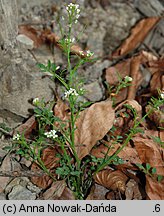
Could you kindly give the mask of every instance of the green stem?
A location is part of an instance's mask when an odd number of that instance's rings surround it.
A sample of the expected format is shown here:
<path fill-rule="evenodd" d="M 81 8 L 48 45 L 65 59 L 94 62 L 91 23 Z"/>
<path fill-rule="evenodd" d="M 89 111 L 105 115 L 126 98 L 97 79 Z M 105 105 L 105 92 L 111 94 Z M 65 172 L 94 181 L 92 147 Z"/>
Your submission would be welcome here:
<path fill-rule="evenodd" d="M 109 165 L 122 150 L 129 142 L 132 138 L 134 135 L 134 134 L 132 131 L 128 136 L 124 143 L 113 155 L 113 156 L 109 158 L 106 162 L 101 164 L 97 169 L 94 174 L 96 174 L 103 169 L 104 169 L 105 166 Z M 141 119 L 141 120 L 134 125 L 133 129 L 136 129 L 143 120 L 154 110 L 152 109 L 150 109 Z"/>
<path fill-rule="evenodd" d="M 69 99 L 70 104 L 71 116 L 71 133 L 70 131 L 71 139 L 71 148 L 75 157 L 77 164 L 77 169 L 80 170 L 80 164 L 81 162 L 76 152 L 75 147 L 74 139 L 75 139 L 74 135 L 75 129 L 75 119 L 74 114 L 75 116 L 74 109 L 74 103 L 73 99 L 74 100 L 72 96 L 70 96 Z"/>

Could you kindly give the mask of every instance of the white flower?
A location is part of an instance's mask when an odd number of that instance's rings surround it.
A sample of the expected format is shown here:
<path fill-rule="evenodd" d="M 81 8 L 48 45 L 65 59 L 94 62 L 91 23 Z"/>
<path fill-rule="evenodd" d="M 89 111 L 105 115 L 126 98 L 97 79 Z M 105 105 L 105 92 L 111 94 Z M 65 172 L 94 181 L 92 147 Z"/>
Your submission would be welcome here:
<path fill-rule="evenodd" d="M 132 80 L 132 77 L 126 76 L 124 78 L 126 83 L 127 82 L 132 82 L 133 78 Z"/>
<path fill-rule="evenodd" d="M 78 15 L 80 13 L 80 9 L 78 9 L 76 11 Z"/>
<path fill-rule="evenodd" d="M 33 100 L 33 104 L 36 105 L 39 103 L 39 98 L 34 98 Z"/>
<path fill-rule="evenodd" d="M 69 90 L 65 92 L 64 97 L 66 98 L 70 96 L 71 95 L 78 96 L 78 94 L 75 89 L 71 88 Z"/>
<path fill-rule="evenodd" d="M 86 54 L 87 52 L 87 57 L 89 57 L 93 56 L 94 53 L 89 50 L 87 50 Z"/>
<path fill-rule="evenodd" d="M 163 100 L 164 98 L 164 90 L 163 93 L 162 91 L 160 95 Z"/>
<path fill-rule="evenodd" d="M 75 38 L 72 38 L 71 41 L 72 43 L 75 42 Z"/>
<path fill-rule="evenodd" d="M 66 9 L 70 15 L 70 17 L 71 15 L 74 21 L 74 23 L 77 23 L 78 22 L 77 18 L 78 19 L 80 15 L 79 16 L 80 12 L 79 5 L 77 4 L 70 3 L 66 8 Z"/>
<path fill-rule="evenodd" d="M 48 138 L 53 138 L 54 139 L 58 137 L 59 136 L 55 133 L 58 131 L 54 130 L 50 130 L 52 131 L 46 132 L 43 134 Z"/>
<path fill-rule="evenodd" d="M 83 56 L 84 56 L 84 52 L 82 51 L 83 50 L 79 51 L 79 54 Z"/>
<path fill-rule="evenodd" d="M 57 70 L 61 67 L 59 66 L 57 66 L 56 69 Z"/>
<path fill-rule="evenodd" d="M 75 38 L 70 39 L 66 38 L 65 37 L 65 42 L 68 43 L 73 43 L 75 40 Z"/>
<path fill-rule="evenodd" d="M 21 136 L 18 134 L 17 134 L 13 136 L 13 140 L 16 141 L 14 140 L 19 140 Z"/>

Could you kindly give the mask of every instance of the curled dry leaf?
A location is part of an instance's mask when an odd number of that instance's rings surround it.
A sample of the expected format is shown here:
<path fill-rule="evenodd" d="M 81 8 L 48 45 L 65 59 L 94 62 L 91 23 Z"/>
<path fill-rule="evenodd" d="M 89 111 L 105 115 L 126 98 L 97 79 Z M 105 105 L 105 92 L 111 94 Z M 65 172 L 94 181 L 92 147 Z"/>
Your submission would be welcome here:
<path fill-rule="evenodd" d="M 87 155 L 98 140 L 102 139 L 105 135 L 111 128 L 113 125 L 115 115 L 114 111 L 112 107 L 112 103 L 108 98 L 108 100 L 96 103 L 92 105 L 88 108 L 80 113 L 79 117 L 76 122 L 76 126 L 77 128 L 75 131 L 75 140 L 76 150 L 79 158 L 81 159 Z"/>
<path fill-rule="evenodd" d="M 133 28 L 132 28 L 130 36 L 126 39 L 120 47 L 112 54 L 114 56 L 112 57 L 125 55 L 135 49 L 146 37 L 150 31 L 158 22 L 161 18 L 159 17 L 148 17 L 150 18 L 143 19 L 137 23 L 135 27 Z"/>
<path fill-rule="evenodd" d="M 47 147 L 49 148 L 44 149 L 42 154 L 42 158 L 41 158 L 44 163 L 46 167 L 52 174 L 53 175 L 55 175 L 51 172 L 58 166 L 59 158 L 56 157 L 57 152 L 58 153 L 57 149 L 51 147 Z M 52 184 L 52 180 L 48 175 L 44 174 L 43 176 L 39 177 L 32 177 L 31 180 L 33 183 L 40 187 L 45 189 L 46 188 Z M 31 168 L 33 171 L 37 171 L 40 170 L 39 166 L 37 164 L 33 163 Z"/>
<path fill-rule="evenodd" d="M 35 118 L 35 116 L 31 116 L 27 121 L 19 126 L 14 130 L 14 134 L 18 133 L 21 134 L 25 134 L 23 135 L 27 138 L 29 138 L 30 134 L 31 134 L 32 130 L 36 129 L 36 125 L 37 125 Z"/>
<path fill-rule="evenodd" d="M 113 171 L 109 169 L 105 170 L 103 170 L 96 174 L 94 178 L 96 183 L 101 185 L 111 190 L 118 190 L 122 193 L 124 193 L 125 189 L 125 185 L 127 180 L 128 180 L 127 176 L 120 171 L 119 170 Z"/>
<path fill-rule="evenodd" d="M 142 108 L 140 104 L 135 100 L 125 100 L 125 101 L 121 103 L 117 106 L 116 105 L 115 111 L 117 111 L 123 108 L 125 104 L 131 105 L 133 109 L 135 109 L 139 117 L 141 117 Z"/>
<path fill-rule="evenodd" d="M 19 28 L 19 34 L 23 34 L 30 38 L 34 43 L 34 47 L 37 48 L 43 43 L 43 41 L 41 37 L 41 32 L 32 27 L 28 25 L 20 25 Z"/>
<path fill-rule="evenodd" d="M 151 167 L 156 168 L 157 171 L 155 172 L 159 175 L 163 175 L 164 177 L 164 162 L 162 158 L 162 152 L 161 152 L 159 144 L 155 143 L 153 140 L 140 137 L 141 136 L 137 136 L 133 138 L 133 140 L 135 147 L 136 150 L 142 163 L 149 163 Z"/>
<path fill-rule="evenodd" d="M 153 200 L 164 200 L 164 179 L 160 182 L 159 182 L 155 180 L 151 177 L 147 175 L 146 178 L 146 191 L 148 199 Z"/>

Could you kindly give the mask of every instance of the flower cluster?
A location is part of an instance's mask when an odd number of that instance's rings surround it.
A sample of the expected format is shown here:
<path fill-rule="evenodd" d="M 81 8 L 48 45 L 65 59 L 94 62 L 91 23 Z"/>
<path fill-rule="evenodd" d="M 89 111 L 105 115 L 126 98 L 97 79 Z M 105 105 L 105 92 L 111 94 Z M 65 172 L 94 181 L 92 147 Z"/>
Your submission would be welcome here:
<path fill-rule="evenodd" d="M 94 53 L 89 50 L 88 49 L 86 53 L 87 57 L 90 57 L 94 55 Z"/>
<path fill-rule="evenodd" d="M 39 102 L 39 98 L 35 98 L 33 99 L 33 103 L 36 107 L 40 101 Z"/>
<path fill-rule="evenodd" d="M 71 38 L 73 39 L 69 38 L 71 39 L 65 38 L 65 42 L 68 44 L 69 43 L 74 43 L 75 42 L 75 38 Z"/>
<path fill-rule="evenodd" d="M 13 138 L 14 142 L 16 140 L 20 140 L 20 137 L 22 137 L 18 134 L 14 135 Z"/>
<path fill-rule="evenodd" d="M 74 22 L 77 23 L 78 21 L 79 15 L 80 17 L 80 12 L 79 5 L 77 4 L 70 3 L 66 8 L 66 9 L 68 12 L 70 16 L 74 18 Z"/>
<path fill-rule="evenodd" d="M 125 76 L 124 78 L 125 82 L 132 82 L 133 79 L 131 78 L 133 77 Z"/>
<path fill-rule="evenodd" d="M 54 139 L 58 137 L 57 133 L 56 135 L 56 130 L 52 130 L 48 132 L 45 132 L 44 135 L 48 138 L 53 138 Z"/>
<path fill-rule="evenodd" d="M 71 88 L 69 90 L 65 92 L 64 97 L 65 95 L 65 98 L 69 97 L 71 95 L 78 96 L 78 94 L 75 89 Z"/>
<path fill-rule="evenodd" d="M 93 56 L 95 54 L 89 50 L 86 51 L 86 56 L 89 57 Z M 79 54 L 82 56 L 84 56 L 84 52 L 81 50 L 80 49 Z"/>

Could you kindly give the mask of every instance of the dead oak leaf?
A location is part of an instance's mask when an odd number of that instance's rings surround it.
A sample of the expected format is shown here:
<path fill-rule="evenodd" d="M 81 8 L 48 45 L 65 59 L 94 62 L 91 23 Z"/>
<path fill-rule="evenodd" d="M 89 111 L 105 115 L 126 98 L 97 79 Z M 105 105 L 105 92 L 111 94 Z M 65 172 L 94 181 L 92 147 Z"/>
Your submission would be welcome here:
<path fill-rule="evenodd" d="M 140 137 L 141 136 L 137 136 L 133 138 L 134 145 L 137 152 L 142 163 L 149 163 L 151 167 L 156 168 L 157 172 L 155 172 L 159 175 L 163 175 L 164 177 L 164 162 L 162 158 L 162 153 L 160 149 L 160 146 L 153 141 L 153 140 Z"/>
<path fill-rule="evenodd" d="M 103 170 L 97 173 L 94 178 L 96 183 L 101 185 L 107 188 L 116 191 L 114 190 L 118 190 L 123 193 L 125 190 L 125 186 L 126 182 L 128 179 L 128 177 L 123 173 L 119 170 L 113 171 L 109 169 L 105 169 L 107 170 Z"/>
<path fill-rule="evenodd" d="M 41 45 L 42 45 L 43 41 L 41 37 L 41 32 L 38 30 L 37 30 L 29 25 L 20 25 L 19 28 L 19 34 L 23 34 L 30 38 L 34 43 L 34 47 L 37 48 Z"/>
<path fill-rule="evenodd" d="M 164 200 L 164 179 L 160 182 L 157 181 L 151 177 L 147 175 L 146 178 L 146 191 L 147 195 L 150 200 Z"/>
<path fill-rule="evenodd" d="M 52 169 L 53 171 L 59 164 L 59 158 L 57 157 L 56 156 L 57 153 L 59 153 L 56 148 L 49 147 L 45 149 L 44 149 L 42 153 L 42 157 L 41 159 L 46 167 L 53 176 L 56 175 L 52 173 Z M 53 181 L 51 177 L 46 174 L 43 174 L 45 175 L 39 177 L 35 176 L 31 178 L 32 183 L 33 183 L 40 187 L 45 189 L 46 188 L 51 185 Z M 41 169 L 40 168 L 36 163 L 33 163 L 31 168 L 33 171 L 37 171 Z"/>
<path fill-rule="evenodd" d="M 76 150 L 79 158 L 81 159 L 87 155 L 98 140 L 102 139 L 105 135 L 111 128 L 113 126 L 114 118 L 115 120 L 115 115 L 114 111 L 112 107 L 112 101 L 108 99 L 108 100 L 96 103 L 91 106 L 85 110 L 81 112 L 79 117 L 76 122 L 76 126 L 77 128 L 75 131 L 75 140 Z"/>
<path fill-rule="evenodd" d="M 159 17 L 151 17 L 143 19 L 142 20 L 138 22 L 134 28 L 132 28 L 131 33 L 131 34 L 123 43 L 112 55 L 114 56 L 112 57 L 119 56 L 125 55 L 130 52 L 134 49 L 143 41 L 150 31 L 157 23 L 161 18 Z"/>

